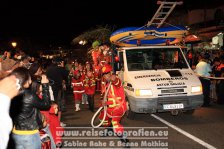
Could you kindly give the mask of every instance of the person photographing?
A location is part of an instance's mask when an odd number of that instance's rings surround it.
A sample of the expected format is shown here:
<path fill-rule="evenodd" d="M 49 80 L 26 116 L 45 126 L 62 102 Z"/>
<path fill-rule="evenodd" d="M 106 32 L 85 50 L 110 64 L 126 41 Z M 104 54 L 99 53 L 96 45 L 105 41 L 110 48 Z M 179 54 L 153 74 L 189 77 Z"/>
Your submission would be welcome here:
<path fill-rule="evenodd" d="M 40 112 L 40 110 L 49 110 L 50 106 L 49 84 L 49 80 L 47 79 L 46 75 L 42 75 L 41 79 L 42 91 L 42 100 L 39 98 L 37 94 L 33 93 L 30 87 L 30 86 L 32 82 L 30 74 L 28 69 L 21 67 L 18 68 L 14 69 L 11 74 L 16 76 L 19 80 L 19 84 L 21 85 L 20 94 L 21 95 L 16 97 L 19 99 L 13 100 L 17 102 L 13 104 L 15 105 L 11 107 L 12 111 L 14 125 L 12 133 L 12 138 L 14 139 L 15 143 L 15 148 L 25 148 L 40 149 L 41 147 L 41 141 L 39 133 L 39 129 L 43 127 L 42 116 Z"/>

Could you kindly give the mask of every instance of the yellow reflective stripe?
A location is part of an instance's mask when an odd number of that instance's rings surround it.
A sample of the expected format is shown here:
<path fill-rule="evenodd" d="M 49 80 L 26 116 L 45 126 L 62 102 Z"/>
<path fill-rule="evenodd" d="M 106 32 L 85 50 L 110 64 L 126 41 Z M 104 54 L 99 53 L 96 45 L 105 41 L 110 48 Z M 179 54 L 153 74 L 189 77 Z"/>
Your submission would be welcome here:
<path fill-rule="evenodd" d="M 113 85 L 111 85 L 111 91 L 113 96 L 115 96 L 114 92 Z"/>
<path fill-rule="evenodd" d="M 112 121 L 114 120 L 111 121 L 113 125 L 116 125 L 117 123 L 117 121 Z"/>
<path fill-rule="evenodd" d="M 116 105 L 115 99 L 113 98 L 108 98 L 108 101 L 112 101 L 113 103 L 114 104 L 110 104 L 109 107 L 115 107 Z"/>
<path fill-rule="evenodd" d="M 39 133 L 39 130 L 17 130 L 16 131 L 15 126 L 12 131 L 14 134 L 23 135 L 30 135 L 34 134 Z"/>
<path fill-rule="evenodd" d="M 111 105 L 108 106 L 111 108 L 116 107 L 116 104 L 114 103 Z"/>
<path fill-rule="evenodd" d="M 109 124 L 108 120 L 104 120 L 103 123 L 104 124 Z M 102 120 L 99 121 L 102 122 Z"/>
<path fill-rule="evenodd" d="M 116 104 L 112 104 L 114 105 L 109 105 L 109 109 L 110 108 L 116 107 Z"/>
<path fill-rule="evenodd" d="M 115 103 L 115 99 L 113 98 L 108 98 L 108 101 L 113 101 L 111 102 Z"/>
<path fill-rule="evenodd" d="M 114 105 L 109 105 L 110 109 L 111 108 L 121 105 L 119 104 L 112 104 Z"/>
<path fill-rule="evenodd" d="M 117 106 L 121 105 L 120 104 L 115 102 L 117 101 L 113 98 L 108 98 L 108 101 L 112 101 L 114 103 L 108 106 L 111 108 Z M 118 100 L 119 100 L 122 98 L 120 97 L 115 98 Z"/>
<path fill-rule="evenodd" d="M 108 122 L 108 120 L 104 120 L 104 122 Z M 102 122 L 101 118 L 100 121 L 101 122 Z"/>
<path fill-rule="evenodd" d="M 112 121 L 113 128 L 118 128 L 119 127 L 117 123 L 117 121 Z"/>

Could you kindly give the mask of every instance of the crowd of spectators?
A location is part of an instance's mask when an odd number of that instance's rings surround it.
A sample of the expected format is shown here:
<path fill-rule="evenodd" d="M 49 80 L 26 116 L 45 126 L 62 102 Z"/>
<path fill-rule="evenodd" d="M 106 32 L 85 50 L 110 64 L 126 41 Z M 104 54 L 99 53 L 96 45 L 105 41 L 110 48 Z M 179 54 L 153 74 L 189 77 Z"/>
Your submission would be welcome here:
<path fill-rule="evenodd" d="M 56 136 L 56 130 L 62 130 L 65 125 L 61 120 L 61 112 L 65 107 L 63 101 L 65 97 L 66 84 L 68 76 L 68 72 L 64 66 L 64 60 L 60 58 L 56 58 L 52 60 L 36 59 L 27 55 L 21 51 L 5 51 L 0 57 L 0 94 L 1 98 L 0 103 L 0 108 L 1 112 L 0 117 L 0 149 L 6 149 L 9 138 L 9 134 L 11 133 L 12 142 L 14 142 L 14 148 L 32 148 L 37 149 L 49 147 L 53 149 L 55 148 L 59 148 L 62 144 L 60 136 Z M 9 149 L 13 145 L 9 143 Z M 6 91 L 10 90 L 10 92 Z M 13 99 L 11 103 L 11 99 Z"/>
<path fill-rule="evenodd" d="M 190 58 L 194 59 L 192 64 L 192 68 L 196 73 L 198 75 L 203 87 L 204 102 L 203 106 L 210 106 L 211 104 L 210 105 L 211 100 L 218 104 L 224 104 L 224 91 L 223 93 L 224 85 L 224 53 L 223 51 L 219 51 L 215 53 L 209 52 L 204 52 L 200 53 L 198 52 Z M 188 61 L 191 60 L 188 56 Z"/>

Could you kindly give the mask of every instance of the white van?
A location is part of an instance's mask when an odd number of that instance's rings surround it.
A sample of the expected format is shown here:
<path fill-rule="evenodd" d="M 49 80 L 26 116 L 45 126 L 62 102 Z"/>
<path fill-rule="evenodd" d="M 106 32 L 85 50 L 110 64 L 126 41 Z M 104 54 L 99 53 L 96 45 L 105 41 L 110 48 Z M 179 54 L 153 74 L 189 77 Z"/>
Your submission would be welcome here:
<path fill-rule="evenodd" d="M 116 66 L 118 71 L 116 71 L 119 77 L 123 81 L 126 95 L 126 99 L 128 102 L 129 109 L 127 113 L 129 118 L 133 118 L 135 113 L 152 113 L 166 111 L 171 111 L 172 115 L 177 115 L 179 111 L 186 111 L 189 113 L 193 113 L 194 109 L 200 107 L 203 103 L 203 99 L 202 86 L 200 81 L 193 71 L 189 66 L 181 48 L 177 46 L 139 46 L 137 47 L 126 47 L 118 49 L 118 54 L 120 61 Z"/>

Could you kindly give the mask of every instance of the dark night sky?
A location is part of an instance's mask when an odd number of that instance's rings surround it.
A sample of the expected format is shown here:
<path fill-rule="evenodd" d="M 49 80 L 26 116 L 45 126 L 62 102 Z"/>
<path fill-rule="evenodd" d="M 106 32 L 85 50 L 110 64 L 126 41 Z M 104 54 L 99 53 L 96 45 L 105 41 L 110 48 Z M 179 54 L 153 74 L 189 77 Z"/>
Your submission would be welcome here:
<path fill-rule="evenodd" d="M 57 46 L 69 45 L 72 39 L 85 31 L 98 25 L 105 25 L 116 26 L 117 28 L 132 26 L 142 26 L 148 22 L 157 9 L 158 7 L 155 0 L 113 0 L 109 1 L 105 0 L 99 1 L 95 0 L 31 0 L 27 1 L 19 0 L 15 1 L 9 0 L 2 0 L 0 3 L 0 44 L 4 41 L 21 40 L 24 44 L 26 43 L 32 45 L 40 44 L 44 46 L 54 45 Z M 188 6 L 190 0 L 188 0 Z"/>

